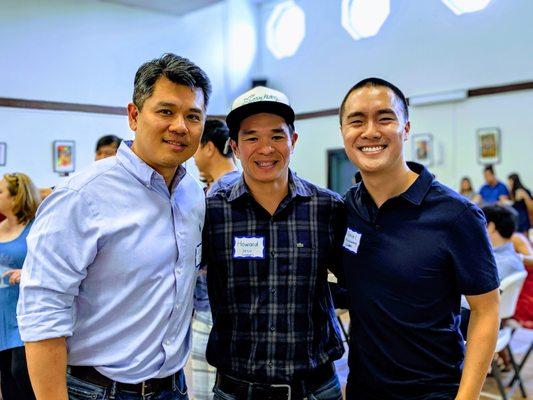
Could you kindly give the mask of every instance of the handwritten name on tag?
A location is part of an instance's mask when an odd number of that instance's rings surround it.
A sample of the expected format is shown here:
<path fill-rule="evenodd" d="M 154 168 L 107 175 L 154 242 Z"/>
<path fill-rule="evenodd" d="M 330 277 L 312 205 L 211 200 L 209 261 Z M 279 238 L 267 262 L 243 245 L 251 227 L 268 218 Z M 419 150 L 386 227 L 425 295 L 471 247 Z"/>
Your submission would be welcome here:
<path fill-rule="evenodd" d="M 234 250 L 233 257 L 240 259 L 264 259 L 265 257 L 264 237 L 261 236 L 257 237 L 234 237 Z"/>
<path fill-rule="evenodd" d="M 349 251 L 355 254 L 357 254 L 357 253 L 362 235 L 354 230 L 347 228 L 346 234 L 344 240 L 343 247 Z"/>

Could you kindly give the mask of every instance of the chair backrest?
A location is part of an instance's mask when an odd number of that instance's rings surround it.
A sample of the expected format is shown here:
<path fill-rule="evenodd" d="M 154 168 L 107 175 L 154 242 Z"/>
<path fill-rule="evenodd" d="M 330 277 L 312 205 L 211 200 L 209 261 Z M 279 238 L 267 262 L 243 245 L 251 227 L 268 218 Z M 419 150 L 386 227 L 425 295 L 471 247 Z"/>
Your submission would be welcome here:
<path fill-rule="evenodd" d="M 514 315 L 517 303 L 522 287 L 527 276 L 527 271 L 522 271 L 520 272 L 516 272 L 508 276 L 501 281 L 499 289 L 500 289 L 500 319 L 510 318 Z"/>

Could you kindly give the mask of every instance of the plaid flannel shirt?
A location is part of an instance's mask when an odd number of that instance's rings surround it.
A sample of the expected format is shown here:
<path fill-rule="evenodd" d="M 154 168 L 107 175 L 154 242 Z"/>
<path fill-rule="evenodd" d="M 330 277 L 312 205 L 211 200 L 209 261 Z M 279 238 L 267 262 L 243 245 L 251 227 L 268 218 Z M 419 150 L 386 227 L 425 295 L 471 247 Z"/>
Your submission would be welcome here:
<path fill-rule="evenodd" d="M 327 281 L 328 268 L 336 273 L 340 264 L 342 240 L 345 232 L 345 214 L 343 201 L 337 194 L 304 181 L 289 171 L 289 193 L 272 216 L 254 200 L 242 178 L 233 185 L 211 194 L 207 199 L 206 221 L 204 227 L 203 250 L 204 263 L 207 267 L 208 288 L 214 323 L 207 349 L 207 360 L 222 373 L 256 382 L 287 382 L 295 377 L 303 377 L 307 371 L 342 357 L 344 350 Z M 235 237 L 247 237 L 264 238 L 264 259 L 234 259 Z"/>

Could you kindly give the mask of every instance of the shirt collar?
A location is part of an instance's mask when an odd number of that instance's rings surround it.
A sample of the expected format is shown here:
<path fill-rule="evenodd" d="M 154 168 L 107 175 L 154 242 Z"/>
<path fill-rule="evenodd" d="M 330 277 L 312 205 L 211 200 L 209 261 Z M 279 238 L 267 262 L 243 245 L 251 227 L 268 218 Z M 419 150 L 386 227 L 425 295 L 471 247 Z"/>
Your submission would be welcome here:
<path fill-rule="evenodd" d="M 404 198 L 415 205 L 420 205 L 428 192 L 434 180 L 434 176 L 423 165 L 413 162 L 407 162 L 408 167 L 414 172 L 419 175 L 413 184 L 404 192 L 399 196 Z"/>
<path fill-rule="evenodd" d="M 307 187 L 297 175 L 289 168 L 289 198 L 292 199 L 296 197 L 312 197 L 313 193 L 311 188 Z M 228 196 L 228 201 L 231 202 L 245 195 L 251 195 L 249 189 L 244 180 L 244 174 L 242 174 L 240 178 L 232 188 Z"/>
<path fill-rule="evenodd" d="M 122 142 L 117 151 L 117 159 L 124 167 L 131 174 L 144 185 L 148 187 L 152 186 L 154 180 L 162 180 L 164 183 L 164 179 L 160 174 L 147 164 L 130 149 L 133 142 L 134 141 L 126 140 Z M 172 183 L 172 190 L 176 187 L 184 176 L 186 172 L 185 168 L 181 165 L 179 165 Z"/>
<path fill-rule="evenodd" d="M 415 181 L 406 191 L 399 195 L 399 196 L 416 205 L 420 205 L 428 192 L 435 177 L 422 165 L 414 162 L 407 162 L 408 168 L 419 175 Z M 359 184 L 357 191 L 359 191 L 361 198 L 365 201 L 372 200 L 362 180 L 360 172 L 357 172 L 355 179 Z"/>

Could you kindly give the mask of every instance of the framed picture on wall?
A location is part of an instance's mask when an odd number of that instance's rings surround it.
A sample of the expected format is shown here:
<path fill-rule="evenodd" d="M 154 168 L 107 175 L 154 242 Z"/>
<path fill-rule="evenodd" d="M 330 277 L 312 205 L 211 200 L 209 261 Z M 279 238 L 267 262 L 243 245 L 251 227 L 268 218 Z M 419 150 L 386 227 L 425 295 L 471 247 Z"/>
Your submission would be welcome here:
<path fill-rule="evenodd" d="M 0 166 L 4 166 L 6 165 L 7 157 L 7 143 L 3 142 L 0 142 Z"/>
<path fill-rule="evenodd" d="M 494 164 L 501 161 L 501 134 L 499 128 L 481 128 L 477 130 L 477 155 L 478 163 L 483 164 Z"/>
<path fill-rule="evenodd" d="M 421 164 L 425 166 L 429 166 L 433 164 L 433 139 L 432 135 L 428 133 L 422 134 L 413 134 L 411 138 L 412 138 L 412 160 Z"/>
<path fill-rule="evenodd" d="M 75 142 L 68 140 L 58 140 L 53 142 L 53 160 L 54 172 L 58 173 L 61 175 L 67 175 L 75 170 Z"/>

